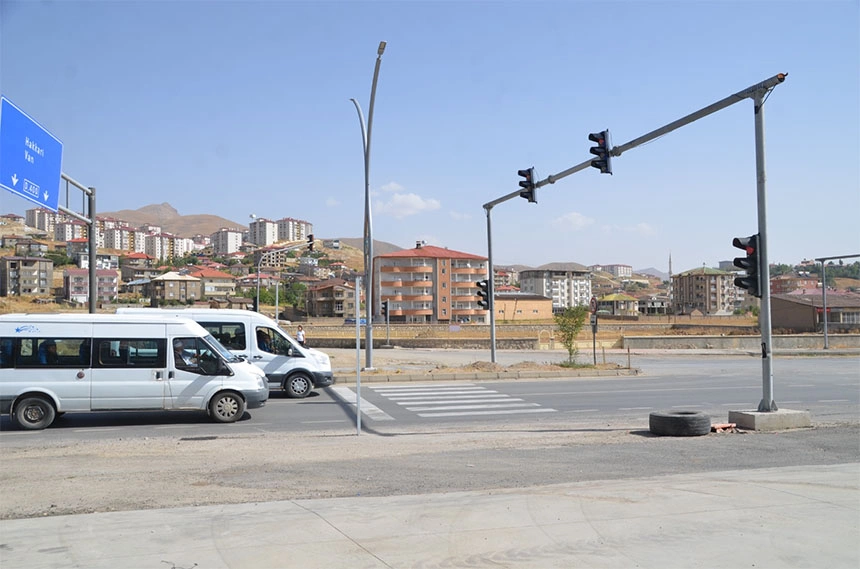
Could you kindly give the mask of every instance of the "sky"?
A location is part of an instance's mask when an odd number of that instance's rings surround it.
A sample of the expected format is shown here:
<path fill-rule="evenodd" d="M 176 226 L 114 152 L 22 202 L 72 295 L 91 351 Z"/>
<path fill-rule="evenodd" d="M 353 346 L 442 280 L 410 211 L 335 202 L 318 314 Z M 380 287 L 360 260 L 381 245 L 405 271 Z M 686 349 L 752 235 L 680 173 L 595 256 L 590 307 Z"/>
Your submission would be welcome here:
<path fill-rule="evenodd" d="M 770 92 L 764 105 L 767 252 L 770 263 L 797 263 L 805 259 L 860 253 L 860 4 L 857 0 L 781 1 L 315 1 L 0 1 L 0 92 L 63 142 L 62 172 L 96 191 L 96 214 L 169 202 L 181 215 L 214 214 L 246 227 L 252 214 L 274 220 L 289 217 L 312 222 L 316 238 L 361 237 L 364 225 L 364 151 L 356 98 L 367 120 L 378 42 L 388 42 L 380 64 L 371 131 L 369 182 L 374 239 L 412 249 L 417 241 L 487 257 L 490 230 L 494 266 L 567 262 L 652 268 L 677 273 L 743 255 L 731 242 L 759 231 L 753 100 L 749 98 L 613 158 L 613 176 L 589 167 L 537 189 L 537 204 L 516 196 L 485 210 L 484 205 L 519 191 L 517 170 L 534 167 L 539 181 L 591 159 L 589 133 L 609 129 L 615 147 L 783 72 L 788 78 Z M 34 204 L 0 189 L 0 213 L 23 213 Z M 73 192 L 68 207 L 81 211 L 81 192 Z"/>

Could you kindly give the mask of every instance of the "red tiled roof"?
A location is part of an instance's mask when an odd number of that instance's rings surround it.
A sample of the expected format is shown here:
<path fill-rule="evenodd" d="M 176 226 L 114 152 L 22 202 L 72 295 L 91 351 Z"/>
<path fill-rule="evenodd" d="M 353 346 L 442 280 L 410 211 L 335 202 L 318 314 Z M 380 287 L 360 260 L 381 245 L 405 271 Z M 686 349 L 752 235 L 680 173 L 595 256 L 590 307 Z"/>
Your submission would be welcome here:
<path fill-rule="evenodd" d="M 236 278 L 232 275 L 215 269 L 209 268 L 202 268 L 189 271 L 189 275 L 199 278 L 214 278 L 229 279 L 233 280 Z"/>
<path fill-rule="evenodd" d="M 378 258 L 433 258 L 438 259 L 442 258 L 453 259 L 460 259 L 487 260 L 487 257 L 472 254 L 434 246 L 425 245 L 420 247 L 412 249 L 408 249 L 382 255 Z"/>

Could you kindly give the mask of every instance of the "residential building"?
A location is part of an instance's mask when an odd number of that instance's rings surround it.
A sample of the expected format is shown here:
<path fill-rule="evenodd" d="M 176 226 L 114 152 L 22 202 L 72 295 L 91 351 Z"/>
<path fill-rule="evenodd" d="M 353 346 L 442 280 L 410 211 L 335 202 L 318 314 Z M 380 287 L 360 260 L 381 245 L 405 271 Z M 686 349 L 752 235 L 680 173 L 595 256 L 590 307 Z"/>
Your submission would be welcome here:
<path fill-rule="evenodd" d="M 618 278 L 631 277 L 633 273 L 632 266 L 621 264 L 610 264 L 606 265 L 593 265 L 589 267 L 590 270 L 595 271 L 600 271 L 608 273 Z"/>
<path fill-rule="evenodd" d="M 25 296 L 48 295 L 51 291 L 53 276 L 53 261 L 47 258 L 38 257 L 8 256 L 0 258 L 0 296 Z"/>
<path fill-rule="evenodd" d="M 171 260 L 183 257 L 193 250 L 193 241 L 189 238 L 185 238 L 166 233 L 158 233 L 145 235 L 145 253 L 148 255 L 160 260 Z"/>
<path fill-rule="evenodd" d="M 631 296 L 620 293 L 615 293 L 604 296 L 598 299 L 598 314 L 607 314 L 617 316 L 639 316 L 639 300 Z"/>
<path fill-rule="evenodd" d="M 318 317 L 335 317 L 342 318 L 354 316 L 356 312 L 354 284 L 340 279 L 331 279 L 307 288 L 307 309 L 308 315 Z"/>
<path fill-rule="evenodd" d="M 498 268 L 494 267 L 494 289 L 499 290 L 505 287 L 510 287 L 514 286 L 514 283 L 518 282 L 518 274 L 516 270 L 512 268 Z"/>
<path fill-rule="evenodd" d="M 89 303 L 89 269 L 73 268 L 75 269 L 63 269 L 63 299 L 80 304 Z M 104 269 L 96 269 L 96 295 L 99 302 L 112 302 L 117 298 L 119 287 L 119 278 L 116 270 Z"/>
<path fill-rule="evenodd" d="M 192 269 L 187 273 L 191 276 L 200 279 L 201 285 L 202 298 L 207 299 L 215 297 L 224 298 L 234 296 L 236 291 L 236 279 L 233 275 L 214 269 L 205 267 Z"/>
<path fill-rule="evenodd" d="M 277 241 L 301 241 L 307 239 L 308 236 L 313 234 L 313 225 L 307 221 L 290 218 L 282 218 L 276 222 L 277 228 Z"/>
<path fill-rule="evenodd" d="M 278 224 L 266 218 L 257 218 L 249 224 L 249 241 L 261 247 L 266 247 L 273 244 L 278 241 Z"/>
<path fill-rule="evenodd" d="M 489 318 L 486 311 L 478 306 L 477 282 L 486 278 L 488 258 L 476 255 L 423 244 L 419 242 L 414 249 L 402 250 L 373 258 L 374 294 L 373 311 L 376 316 L 380 315 L 381 300 L 389 300 L 389 319 L 393 322 L 470 322 L 489 323 Z"/>
<path fill-rule="evenodd" d="M 30 257 L 44 257 L 48 250 L 48 246 L 41 242 L 27 238 L 20 238 L 14 241 L 15 255 L 17 256 Z"/>
<path fill-rule="evenodd" d="M 553 319 L 552 299 L 539 295 L 515 292 L 511 293 L 495 293 L 494 298 L 494 306 L 496 318 L 496 322 L 519 322 L 540 320 L 544 321 Z"/>
<path fill-rule="evenodd" d="M 231 228 L 222 228 L 210 235 L 210 239 L 214 255 L 219 256 L 226 256 L 238 252 L 242 246 L 243 240 L 242 231 Z"/>
<path fill-rule="evenodd" d="M 695 310 L 704 315 L 729 315 L 744 304 L 747 297 L 744 290 L 734 286 L 735 273 L 706 267 L 701 267 L 672 276 L 673 288 L 673 309 L 676 314 L 692 314 Z"/>
<path fill-rule="evenodd" d="M 200 279 L 189 275 L 182 275 L 174 271 L 170 271 L 151 279 L 150 286 L 151 298 L 160 304 L 164 302 L 177 302 L 185 304 L 191 301 L 196 301 L 202 299 L 202 287 Z"/>
<path fill-rule="evenodd" d="M 54 240 L 59 241 L 68 241 L 79 238 L 84 238 L 85 240 L 88 236 L 88 225 L 81 221 L 77 220 L 70 220 L 56 223 L 54 227 Z"/>
<path fill-rule="evenodd" d="M 663 315 L 670 314 L 671 308 L 671 301 L 668 295 L 650 295 L 650 296 L 639 298 L 638 308 L 641 315 Z"/>
<path fill-rule="evenodd" d="M 562 263 L 558 262 L 543 265 L 533 269 L 524 269 L 519 272 L 520 284 L 520 290 L 524 293 L 535 294 L 551 298 L 554 313 L 561 312 L 567 308 L 583 305 L 588 306 L 592 295 L 592 275 L 590 269 L 578 263 Z"/>
<path fill-rule="evenodd" d="M 128 251 L 133 251 L 139 253 L 144 253 L 146 245 L 145 240 L 146 234 L 145 232 L 127 225 L 106 228 L 104 232 L 104 248 Z"/>
<path fill-rule="evenodd" d="M 770 279 L 770 290 L 771 294 L 787 294 L 796 291 L 805 291 L 814 294 L 816 290 L 819 290 L 819 280 L 817 276 L 803 276 L 781 275 Z"/>
<path fill-rule="evenodd" d="M 64 221 L 68 218 L 65 214 L 52 211 L 46 208 L 39 208 L 30 209 L 25 211 L 25 225 L 36 228 L 44 231 L 50 235 L 54 234 L 55 225 Z"/>

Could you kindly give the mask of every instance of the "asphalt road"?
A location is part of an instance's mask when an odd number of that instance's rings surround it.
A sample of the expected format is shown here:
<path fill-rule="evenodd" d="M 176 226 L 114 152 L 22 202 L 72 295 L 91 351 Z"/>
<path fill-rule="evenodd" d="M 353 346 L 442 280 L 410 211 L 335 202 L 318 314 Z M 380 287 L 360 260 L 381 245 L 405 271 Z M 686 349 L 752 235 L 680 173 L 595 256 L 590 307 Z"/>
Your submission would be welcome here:
<path fill-rule="evenodd" d="M 638 376 L 506 381 L 375 383 L 368 376 L 361 387 L 362 429 L 377 433 L 433 427 L 508 426 L 514 424 L 582 426 L 607 425 L 628 429 L 647 428 L 649 412 L 670 409 L 698 410 L 708 413 L 715 423 L 727 421 L 728 410 L 756 409 L 762 395 L 761 360 L 745 356 L 638 356 L 635 363 L 641 372 Z M 340 383 L 298 401 L 274 390 L 266 407 L 248 412 L 242 421 L 229 425 L 212 424 L 203 414 L 191 412 L 69 414 L 58 419 L 48 431 L 32 433 L 18 430 L 7 417 L 0 418 L 0 441 L 4 444 L 38 444 L 38 440 L 97 439 L 101 437 L 212 436 L 226 432 L 309 432 L 356 428 L 356 385 Z M 780 358 L 774 367 L 774 395 L 779 408 L 809 410 L 815 425 L 860 420 L 860 366 L 856 357 L 803 358 Z M 422 361 L 423 354 L 412 361 Z"/>

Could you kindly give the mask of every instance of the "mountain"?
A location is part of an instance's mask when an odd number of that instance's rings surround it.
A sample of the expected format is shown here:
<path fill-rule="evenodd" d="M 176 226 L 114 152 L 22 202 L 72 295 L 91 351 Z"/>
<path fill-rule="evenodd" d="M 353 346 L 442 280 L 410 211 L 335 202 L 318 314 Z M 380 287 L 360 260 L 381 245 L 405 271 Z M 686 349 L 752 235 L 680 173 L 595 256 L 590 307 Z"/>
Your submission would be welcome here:
<path fill-rule="evenodd" d="M 144 206 L 136 210 L 122 210 L 114 212 L 98 212 L 98 217 L 110 217 L 125 221 L 136 227 L 147 224 L 160 226 L 164 231 L 182 237 L 192 237 L 197 234 L 209 235 L 224 227 L 233 228 L 243 230 L 248 228 L 241 224 L 218 216 L 206 214 L 180 215 L 177 210 L 167 203 Z"/>
<path fill-rule="evenodd" d="M 403 250 L 403 248 L 390 243 L 373 239 L 373 251 L 374 257 Z M 364 246 L 364 238 L 346 238 L 342 237 L 337 239 L 339 239 L 340 243 L 362 251 Z"/>
<path fill-rule="evenodd" d="M 669 274 L 658 270 L 654 268 L 645 268 L 632 271 L 636 274 L 653 276 L 658 278 L 662 281 L 669 281 Z"/>

